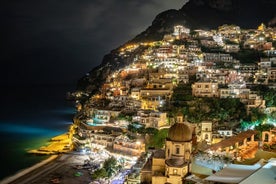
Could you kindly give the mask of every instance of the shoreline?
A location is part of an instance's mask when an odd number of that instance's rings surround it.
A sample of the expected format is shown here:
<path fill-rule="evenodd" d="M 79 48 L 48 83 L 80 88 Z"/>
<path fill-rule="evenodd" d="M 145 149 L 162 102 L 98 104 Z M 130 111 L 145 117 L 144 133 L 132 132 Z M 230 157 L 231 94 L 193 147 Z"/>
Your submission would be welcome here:
<path fill-rule="evenodd" d="M 69 132 L 65 132 L 65 133 L 60 134 L 51 138 L 48 142 L 48 144 L 41 146 L 37 149 L 33 149 L 26 152 L 30 154 L 47 155 L 52 155 L 66 153 L 70 151 L 71 141 L 70 134 Z"/>
<path fill-rule="evenodd" d="M 34 165 L 24 169 L 20 171 L 19 171 L 13 175 L 11 176 L 9 176 L 0 181 L 0 184 L 8 184 L 12 182 L 29 173 L 55 160 L 60 156 L 58 155 L 51 155 L 50 157 Z"/>
<path fill-rule="evenodd" d="M 92 181 L 91 178 L 90 171 L 83 169 L 80 170 L 76 168 L 76 166 L 83 165 L 85 160 L 89 159 L 89 156 L 85 154 L 74 154 L 73 152 L 66 154 L 51 155 L 51 157 L 42 161 L 41 162 L 21 171 L 10 177 L 6 178 L 0 182 L 0 184 L 24 184 L 37 183 L 41 184 L 58 183 L 60 182 L 68 184 L 78 184 L 89 183 Z"/>
<path fill-rule="evenodd" d="M 49 157 L 31 166 L 24 169 L 18 170 L 15 174 L 5 177 L 4 178 L 0 180 L 0 184 L 8 184 L 18 179 L 23 176 L 28 174 L 35 170 L 40 168 L 45 165 L 55 160 L 60 156 L 60 157 L 65 153 L 70 152 L 70 150 L 64 150 L 65 148 L 69 143 L 69 132 L 65 132 L 65 133 L 60 134 L 51 138 L 48 142 L 49 144 L 41 146 L 37 149 L 27 151 L 26 153 L 30 154 L 39 155 L 48 155 Z"/>

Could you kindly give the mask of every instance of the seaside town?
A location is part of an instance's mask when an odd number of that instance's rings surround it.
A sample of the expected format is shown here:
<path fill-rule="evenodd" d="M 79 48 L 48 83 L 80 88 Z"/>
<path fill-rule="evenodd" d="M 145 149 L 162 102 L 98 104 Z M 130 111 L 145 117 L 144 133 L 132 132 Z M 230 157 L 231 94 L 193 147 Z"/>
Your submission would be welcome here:
<path fill-rule="evenodd" d="M 258 28 L 245 30 L 236 25 L 222 25 L 215 30 L 193 30 L 181 25 L 176 25 L 173 32 L 164 36 L 160 41 L 136 43 L 123 45 L 116 53 L 117 60 L 126 59 L 131 60 L 130 64 L 112 72 L 102 84 L 97 93 L 91 95 L 85 91 L 77 91 L 69 94 L 76 101 L 76 113 L 68 133 L 54 138 L 51 144 L 28 152 L 38 154 L 74 154 L 72 177 L 77 181 L 83 177 L 87 177 L 90 184 L 99 183 L 125 184 L 151 183 L 155 184 L 206 183 L 240 183 L 244 184 L 259 183 L 275 183 L 276 163 L 276 98 L 275 94 L 276 82 L 276 28 L 271 28 L 261 24 Z M 50 183 L 67 183 L 65 177 L 52 177 Z"/>

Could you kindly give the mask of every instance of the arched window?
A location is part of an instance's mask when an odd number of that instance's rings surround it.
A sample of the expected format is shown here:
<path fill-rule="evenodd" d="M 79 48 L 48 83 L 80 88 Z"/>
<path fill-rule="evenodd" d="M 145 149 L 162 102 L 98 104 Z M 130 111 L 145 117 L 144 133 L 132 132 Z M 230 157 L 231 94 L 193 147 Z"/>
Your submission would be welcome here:
<path fill-rule="evenodd" d="M 176 152 L 174 153 L 179 154 L 180 154 L 180 147 L 178 146 L 176 146 Z"/>

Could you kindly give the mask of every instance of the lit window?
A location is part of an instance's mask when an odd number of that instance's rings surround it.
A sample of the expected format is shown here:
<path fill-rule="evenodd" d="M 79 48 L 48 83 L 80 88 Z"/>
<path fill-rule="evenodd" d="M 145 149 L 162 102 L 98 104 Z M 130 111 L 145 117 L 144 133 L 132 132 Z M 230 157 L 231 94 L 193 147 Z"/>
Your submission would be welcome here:
<path fill-rule="evenodd" d="M 177 174 L 177 169 L 174 169 L 173 172 L 173 174 Z"/>

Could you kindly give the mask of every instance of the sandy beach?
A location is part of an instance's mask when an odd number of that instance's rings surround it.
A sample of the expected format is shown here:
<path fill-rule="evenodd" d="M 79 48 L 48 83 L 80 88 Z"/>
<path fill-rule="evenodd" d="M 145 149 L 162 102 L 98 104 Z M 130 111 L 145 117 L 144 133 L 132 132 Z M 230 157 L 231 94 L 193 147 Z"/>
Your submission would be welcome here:
<path fill-rule="evenodd" d="M 78 184 L 83 184 L 87 183 L 87 184 L 91 182 L 91 178 L 88 170 L 82 169 L 76 169 L 75 166 L 78 165 L 82 165 L 86 159 L 90 158 L 86 155 L 75 154 L 71 153 L 60 155 L 54 155 L 47 159 L 43 161 L 12 176 L 0 181 L 0 184 L 44 184 L 55 183 Z"/>
<path fill-rule="evenodd" d="M 49 158 L 19 172 L 12 176 L 6 178 L 1 181 L 0 180 L 0 184 L 35 184 L 64 183 L 68 184 L 89 183 L 91 182 L 91 178 L 88 169 L 77 169 L 77 165 L 83 165 L 85 160 L 89 160 L 90 159 L 88 155 L 78 153 L 71 151 L 67 149 L 71 142 L 70 137 L 68 133 L 65 133 L 52 138 L 48 144 L 37 149 L 28 151 L 28 153 L 32 154 L 51 155 Z"/>

